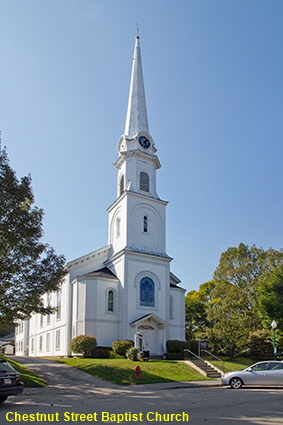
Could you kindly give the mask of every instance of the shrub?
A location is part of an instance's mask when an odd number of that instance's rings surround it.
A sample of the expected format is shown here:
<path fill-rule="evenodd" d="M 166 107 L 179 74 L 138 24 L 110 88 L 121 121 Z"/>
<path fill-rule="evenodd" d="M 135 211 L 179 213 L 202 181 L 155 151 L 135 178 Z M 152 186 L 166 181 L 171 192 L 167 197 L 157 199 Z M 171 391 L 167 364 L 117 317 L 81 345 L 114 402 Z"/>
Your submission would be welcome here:
<path fill-rule="evenodd" d="M 137 361 L 138 359 L 138 354 L 139 352 L 138 348 L 134 347 L 132 347 L 128 349 L 126 353 L 126 357 L 130 360 L 133 361 Z"/>
<path fill-rule="evenodd" d="M 96 346 L 97 347 L 94 349 L 98 350 L 102 350 L 113 351 L 112 347 L 110 346 Z"/>
<path fill-rule="evenodd" d="M 166 347 L 167 353 L 183 353 L 183 350 L 188 348 L 188 343 L 187 341 L 175 340 L 168 340 L 166 343 Z"/>
<path fill-rule="evenodd" d="M 76 354 L 82 354 L 84 358 L 89 357 L 91 357 L 92 353 L 92 351 L 96 348 L 97 342 L 95 337 L 90 335 L 81 335 L 72 339 L 70 343 L 70 350 Z"/>
<path fill-rule="evenodd" d="M 113 351 L 109 351 L 109 358 L 112 359 L 124 359 L 125 357 L 118 354 Z"/>
<path fill-rule="evenodd" d="M 181 353 L 166 353 L 166 360 L 184 360 L 184 353 L 180 352 Z"/>
<path fill-rule="evenodd" d="M 112 346 L 112 348 L 115 353 L 119 355 L 124 356 L 126 355 L 127 350 L 134 346 L 134 345 L 133 341 L 125 340 L 121 340 L 123 341 L 116 340 L 118 341 L 113 341 Z"/>
<path fill-rule="evenodd" d="M 109 358 L 110 351 L 101 349 L 95 349 L 91 351 L 91 357 L 94 358 Z"/>

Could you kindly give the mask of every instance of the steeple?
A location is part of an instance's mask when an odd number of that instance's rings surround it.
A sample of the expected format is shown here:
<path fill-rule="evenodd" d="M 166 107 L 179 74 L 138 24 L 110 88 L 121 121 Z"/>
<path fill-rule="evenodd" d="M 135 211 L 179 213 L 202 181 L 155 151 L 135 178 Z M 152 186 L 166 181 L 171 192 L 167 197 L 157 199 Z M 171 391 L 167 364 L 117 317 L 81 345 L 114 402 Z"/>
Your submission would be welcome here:
<path fill-rule="evenodd" d="M 125 130 L 125 135 L 128 139 L 132 138 L 136 135 L 141 132 L 149 134 L 147 115 L 145 94 L 144 87 L 143 77 L 141 56 L 141 52 L 139 42 L 139 36 L 137 36 L 135 44 L 132 68 L 130 88 L 126 121 Z"/>

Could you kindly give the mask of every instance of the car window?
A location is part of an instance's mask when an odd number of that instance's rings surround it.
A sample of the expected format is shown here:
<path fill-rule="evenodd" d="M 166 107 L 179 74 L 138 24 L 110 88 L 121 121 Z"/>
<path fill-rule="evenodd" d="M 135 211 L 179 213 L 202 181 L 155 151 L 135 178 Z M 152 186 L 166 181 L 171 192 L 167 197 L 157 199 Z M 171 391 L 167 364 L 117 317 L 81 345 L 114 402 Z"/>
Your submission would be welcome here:
<path fill-rule="evenodd" d="M 1 362 L 0 365 L 0 372 L 12 372 L 11 367 L 7 364 Z"/>
<path fill-rule="evenodd" d="M 283 362 L 282 364 L 273 362 L 272 361 L 269 365 L 269 369 L 272 370 L 283 370 Z"/>
<path fill-rule="evenodd" d="M 252 370 L 255 371 L 262 371 L 266 370 L 267 366 L 267 363 L 259 363 L 261 364 L 257 364 L 252 367 Z"/>

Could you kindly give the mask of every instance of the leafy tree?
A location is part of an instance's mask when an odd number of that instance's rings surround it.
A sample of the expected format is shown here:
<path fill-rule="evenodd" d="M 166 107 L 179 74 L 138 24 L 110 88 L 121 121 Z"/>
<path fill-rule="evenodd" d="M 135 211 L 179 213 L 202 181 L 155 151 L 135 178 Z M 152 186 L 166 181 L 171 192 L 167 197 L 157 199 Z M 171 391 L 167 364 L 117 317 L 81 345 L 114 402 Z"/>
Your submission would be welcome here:
<path fill-rule="evenodd" d="M 274 319 L 277 323 L 279 329 L 283 330 L 283 265 L 273 268 L 268 275 L 264 276 L 265 277 L 261 280 L 260 289 L 260 293 L 258 301 L 259 310 L 263 318 L 264 325 L 268 328 L 270 328 L 272 322 Z"/>
<path fill-rule="evenodd" d="M 273 268 L 283 264 L 283 252 L 270 249 L 265 252 L 262 248 L 250 247 L 242 243 L 237 247 L 233 247 L 226 250 L 221 256 L 219 264 L 214 274 L 214 278 L 215 286 L 210 293 L 210 300 L 207 306 L 207 318 L 211 323 L 211 328 L 207 330 L 211 348 L 215 351 L 223 351 L 232 356 L 239 354 L 247 349 L 248 342 L 250 333 L 262 328 L 262 321 L 259 312 L 257 300 L 261 290 L 260 282 L 263 277 L 267 276 Z"/>
<path fill-rule="evenodd" d="M 93 350 L 94 351 L 97 345 L 97 342 L 95 337 L 90 335 L 80 335 L 78 336 L 73 338 L 70 343 L 70 347 L 71 351 L 77 354 L 82 354 L 84 358 L 93 356 L 92 355 Z"/>
<path fill-rule="evenodd" d="M 218 281 L 212 293 L 212 300 L 207 308 L 207 317 L 211 324 L 211 327 L 207 329 L 207 335 L 209 342 L 209 349 L 214 352 L 224 353 L 232 357 L 238 355 L 247 349 L 247 342 L 249 337 L 250 331 L 256 329 L 260 323 L 259 318 L 255 311 L 247 307 L 247 303 L 246 296 L 240 288 L 226 281 Z"/>
<path fill-rule="evenodd" d="M 266 252 L 262 248 L 258 248 L 254 246 L 249 247 L 241 242 L 238 247 L 231 247 L 222 253 L 219 264 L 214 273 L 214 279 L 228 282 L 241 289 L 249 298 L 253 303 L 257 295 L 257 291 L 260 278 L 270 272 L 273 267 L 283 264 L 283 252 L 274 250 L 270 248 Z"/>
<path fill-rule="evenodd" d="M 272 358 L 273 353 L 272 336 L 270 330 L 264 329 L 260 329 L 250 333 L 248 343 L 248 356 L 256 360 L 268 359 Z"/>
<path fill-rule="evenodd" d="M 215 281 L 211 281 L 201 284 L 198 292 L 194 290 L 187 293 L 185 300 L 186 324 L 186 339 L 190 341 L 199 337 L 206 327 L 209 326 L 209 322 L 207 318 L 207 305 L 210 300 L 212 291 L 215 285 Z"/>
<path fill-rule="evenodd" d="M 0 148 L 0 185 L 1 189 L 0 196 L 0 318 L 1 328 L 9 326 L 16 321 L 28 318 L 34 312 L 46 314 L 51 312 L 51 308 L 45 308 L 42 299 L 44 293 L 57 290 L 62 282 L 66 272 L 64 268 L 65 260 L 64 256 L 57 256 L 50 246 L 40 241 L 43 234 L 42 224 L 43 210 L 34 206 L 34 197 L 32 192 L 30 176 L 23 177 L 19 183 L 14 170 L 10 167 L 7 154 L 5 149 Z"/>

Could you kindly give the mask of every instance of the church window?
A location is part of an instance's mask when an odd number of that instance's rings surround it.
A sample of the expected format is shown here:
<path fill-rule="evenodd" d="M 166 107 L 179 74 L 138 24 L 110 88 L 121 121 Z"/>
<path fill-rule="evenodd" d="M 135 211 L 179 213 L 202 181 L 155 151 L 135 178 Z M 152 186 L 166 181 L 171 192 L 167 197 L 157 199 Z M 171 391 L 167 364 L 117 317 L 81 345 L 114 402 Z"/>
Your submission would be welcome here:
<path fill-rule="evenodd" d="M 144 191 L 145 192 L 149 192 L 149 175 L 145 172 L 141 172 L 140 175 L 140 190 Z"/>
<path fill-rule="evenodd" d="M 125 191 L 124 184 L 124 176 L 123 174 L 120 180 L 120 195 Z"/>
<path fill-rule="evenodd" d="M 173 319 L 174 317 L 174 299 L 172 295 L 170 295 L 169 302 L 169 315 L 170 319 Z"/>
<path fill-rule="evenodd" d="M 61 290 L 58 290 L 56 295 L 57 311 L 56 318 L 57 320 L 61 319 L 61 300 L 62 294 Z"/>
<path fill-rule="evenodd" d="M 50 333 L 47 333 L 46 336 L 46 351 L 50 351 Z"/>
<path fill-rule="evenodd" d="M 108 292 L 107 303 L 107 311 L 109 312 L 113 312 L 114 310 L 114 294 L 113 290 L 109 290 Z"/>
<path fill-rule="evenodd" d="M 150 307 L 154 307 L 155 305 L 155 287 L 154 283 L 152 279 L 148 277 L 146 277 L 140 280 L 140 305 L 143 306 Z"/>
<path fill-rule="evenodd" d="M 146 234 L 148 231 L 148 218 L 149 217 L 145 216 L 143 218 L 143 230 Z"/>
<path fill-rule="evenodd" d="M 55 339 L 55 348 L 56 350 L 60 350 L 60 330 L 56 330 Z"/>
<path fill-rule="evenodd" d="M 121 223 L 121 218 L 119 217 L 117 217 L 116 222 L 116 237 L 118 238 L 120 237 Z"/>
<path fill-rule="evenodd" d="M 43 343 L 43 339 L 42 335 L 40 335 L 39 342 L 39 351 L 42 352 L 43 346 L 42 341 Z"/>

